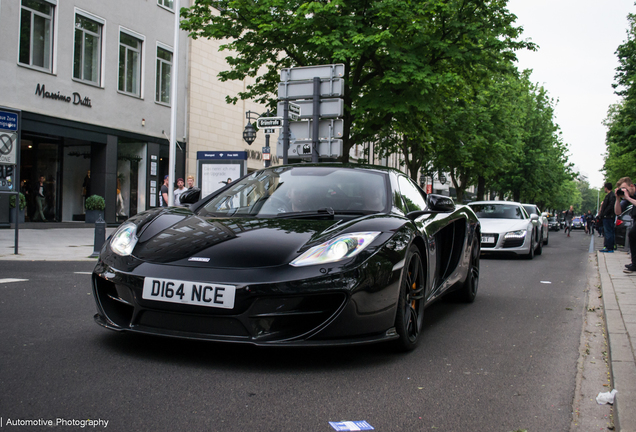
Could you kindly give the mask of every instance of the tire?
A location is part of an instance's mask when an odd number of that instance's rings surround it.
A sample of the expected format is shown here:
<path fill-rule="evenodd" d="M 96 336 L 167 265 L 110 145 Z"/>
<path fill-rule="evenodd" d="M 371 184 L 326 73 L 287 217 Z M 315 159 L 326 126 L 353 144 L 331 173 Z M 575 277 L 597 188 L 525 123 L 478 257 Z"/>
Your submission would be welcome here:
<path fill-rule="evenodd" d="M 532 260 L 534 257 L 535 253 L 534 236 L 534 232 L 531 236 L 531 242 L 530 246 L 529 251 L 526 256 L 526 257 L 528 260 Z"/>
<path fill-rule="evenodd" d="M 535 251 L 535 255 L 539 256 L 540 255 L 542 254 L 543 242 L 543 240 L 541 236 L 538 240 L 537 245 Z"/>
<path fill-rule="evenodd" d="M 455 292 L 454 298 L 458 301 L 467 303 L 471 303 L 475 300 L 479 284 L 480 254 L 480 242 L 476 235 L 472 242 L 471 255 L 466 280 L 460 289 Z"/>
<path fill-rule="evenodd" d="M 408 251 L 405 259 L 405 263 L 400 281 L 400 288 L 396 316 L 395 327 L 399 337 L 395 342 L 396 349 L 403 352 L 413 350 L 417 345 L 419 341 L 419 336 L 422 328 L 423 318 L 425 286 L 425 274 L 420 253 L 416 246 L 411 245 Z"/>
<path fill-rule="evenodd" d="M 549 230 L 548 230 L 546 238 L 543 244 L 547 246 L 549 242 Z"/>

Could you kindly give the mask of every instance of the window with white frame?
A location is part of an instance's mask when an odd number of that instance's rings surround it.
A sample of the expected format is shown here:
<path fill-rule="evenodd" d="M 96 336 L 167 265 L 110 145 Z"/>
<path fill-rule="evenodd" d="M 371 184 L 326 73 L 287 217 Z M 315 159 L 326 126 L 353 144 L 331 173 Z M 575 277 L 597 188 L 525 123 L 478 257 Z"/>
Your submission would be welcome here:
<path fill-rule="evenodd" d="M 142 40 L 126 32 L 120 31 L 119 70 L 118 90 L 136 96 L 141 96 L 141 72 Z"/>
<path fill-rule="evenodd" d="M 173 1 L 174 0 L 158 0 L 158 4 L 172 10 L 174 8 Z"/>
<path fill-rule="evenodd" d="M 40 0 L 21 0 L 20 26 L 19 45 L 19 63 L 43 69 L 48 71 L 52 71 L 53 42 L 53 22 L 55 2 Z"/>
<path fill-rule="evenodd" d="M 77 79 L 100 85 L 102 41 L 102 33 L 103 23 L 82 14 L 76 12 L 75 19 L 74 51 L 73 72 L 73 77 Z"/>
<path fill-rule="evenodd" d="M 156 78 L 156 101 L 161 103 L 170 104 L 170 92 L 172 61 L 173 53 L 169 50 L 163 47 L 158 46 L 157 49 Z"/>

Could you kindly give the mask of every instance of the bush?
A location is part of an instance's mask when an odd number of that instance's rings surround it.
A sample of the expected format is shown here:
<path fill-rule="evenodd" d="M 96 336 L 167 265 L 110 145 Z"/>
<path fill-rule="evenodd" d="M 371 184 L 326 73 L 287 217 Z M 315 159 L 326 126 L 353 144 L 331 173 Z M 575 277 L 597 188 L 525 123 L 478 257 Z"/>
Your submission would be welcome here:
<path fill-rule="evenodd" d="M 92 195 L 86 199 L 85 206 L 86 210 L 98 210 L 103 211 L 105 208 L 105 202 L 104 198 L 98 195 Z"/>
<path fill-rule="evenodd" d="M 20 210 L 24 210 L 25 209 L 27 204 L 26 201 L 25 195 L 21 193 L 19 193 Z M 15 195 L 10 196 L 10 208 L 15 208 Z"/>

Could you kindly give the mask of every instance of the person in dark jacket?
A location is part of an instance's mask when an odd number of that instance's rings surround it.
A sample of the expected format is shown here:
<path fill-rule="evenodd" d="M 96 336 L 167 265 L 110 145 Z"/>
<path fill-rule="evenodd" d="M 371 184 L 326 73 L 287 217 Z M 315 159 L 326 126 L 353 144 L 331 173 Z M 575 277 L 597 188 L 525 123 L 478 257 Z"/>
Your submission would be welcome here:
<path fill-rule="evenodd" d="M 603 222 L 604 240 L 604 247 L 600 252 L 610 253 L 614 253 L 614 239 L 615 217 L 615 209 L 616 197 L 610 182 L 605 182 L 604 188 L 606 195 L 602 203 L 599 215 Z"/>
<path fill-rule="evenodd" d="M 633 219 L 636 217 L 636 186 L 634 185 L 629 177 L 623 177 L 617 181 L 617 188 L 615 192 L 616 197 L 615 208 L 615 212 L 618 212 L 622 210 L 621 199 L 625 202 L 633 204 L 632 210 L 629 212 Z M 633 225 L 628 233 L 629 244 L 631 259 L 631 263 L 625 266 L 624 272 L 630 274 L 636 272 L 636 225 Z"/>

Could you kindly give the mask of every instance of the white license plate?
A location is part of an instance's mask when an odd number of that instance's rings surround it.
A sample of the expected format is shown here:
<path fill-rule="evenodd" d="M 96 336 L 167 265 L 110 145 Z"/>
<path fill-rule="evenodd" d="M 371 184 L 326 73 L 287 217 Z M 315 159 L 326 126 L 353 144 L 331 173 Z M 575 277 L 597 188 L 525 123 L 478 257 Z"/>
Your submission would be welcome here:
<path fill-rule="evenodd" d="M 481 242 L 484 243 L 495 243 L 495 237 L 491 236 L 482 236 L 481 238 Z"/>
<path fill-rule="evenodd" d="M 144 282 L 142 296 L 143 299 L 174 303 L 229 309 L 234 307 L 236 287 L 231 285 L 213 284 L 209 283 L 155 278 L 145 277 Z"/>

